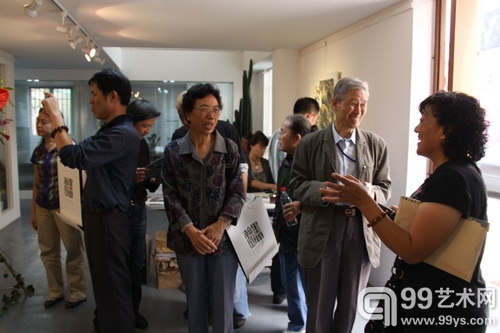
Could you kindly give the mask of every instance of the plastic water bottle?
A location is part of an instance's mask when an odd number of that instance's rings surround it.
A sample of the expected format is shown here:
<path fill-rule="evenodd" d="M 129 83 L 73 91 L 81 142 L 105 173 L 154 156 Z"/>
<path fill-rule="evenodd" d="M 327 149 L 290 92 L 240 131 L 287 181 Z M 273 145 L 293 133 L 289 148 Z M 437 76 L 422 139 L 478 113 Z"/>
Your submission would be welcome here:
<path fill-rule="evenodd" d="M 286 204 L 292 202 L 292 200 L 289 194 L 287 193 L 286 188 L 287 187 L 281 187 L 280 190 L 280 200 L 282 207 Z M 298 225 L 298 222 L 296 218 L 290 221 L 286 220 L 286 216 L 285 218 L 286 222 L 289 227 L 293 226 Z"/>

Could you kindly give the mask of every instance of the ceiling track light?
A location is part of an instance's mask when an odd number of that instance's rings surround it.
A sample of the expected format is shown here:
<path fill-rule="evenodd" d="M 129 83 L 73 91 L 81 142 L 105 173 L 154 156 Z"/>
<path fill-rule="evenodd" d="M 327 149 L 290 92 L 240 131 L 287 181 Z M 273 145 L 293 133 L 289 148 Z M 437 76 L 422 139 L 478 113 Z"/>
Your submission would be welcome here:
<path fill-rule="evenodd" d="M 23 7 L 26 14 L 26 15 L 32 18 L 34 18 L 37 16 L 38 10 L 43 4 L 43 0 L 31 0 L 33 1 L 29 4 L 25 4 Z"/>
<path fill-rule="evenodd" d="M 87 43 L 86 47 L 82 48 L 81 51 L 86 55 L 84 55 L 87 61 L 89 62 L 93 61 L 92 60 L 96 55 L 98 53 L 93 42 L 90 41 L 90 38 L 87 38 Z"/>
<path fill-rule="evenodd" d="M 68 42 L 69 46 L 73 49 L 76 49 L 76 46 L 82 42 L 84 41 L 83 37 L 80 37 L 80 36 L 73 39 L 69 39 Z"/>
<path fill-rule="evenodd" d="M 65 15 L 67 14 L 63 11 L 60 12 L 61 18 L 61 24 L 56 26 L 56 31 L 63 33 L 68 33 L 70 28 L 71 27 L 66 26 L 65 23 L 65 19 L 67 15 Z"/>
<path fill-rule="evenodd" d="M 90 62 L 93 60 L 103 65 L 106 59 L 100 57 L 98 45 L 94 42 L 88 33 L 78 23 L 64 8 L 59 2 L 59 0 L 51 0 L 54 6 L 60 11 L 61 19 L 61 24 L 56 26 L 56 31 L 68 34 L 68 44 L 72 49 L 76 49 L 77 45 L 86 40 L 86 46 L 81 49 L 87 61 Z M 23 5 L 27 15 L 31 17 L 36 17 L 38 8 L 43 4 L 43 0 L 33 0 L 30 4 Z M 69 25 L 65 25 L 66 21 L 70 21 Z"/>
<path fill-rule="evenodd" d="M 92 59 L 92 60 L 100 64 L 100 65 L 104 65 L 105 61 L 105 59 L 103 58 L 101 59 L 100 57 L 96 56 Z"/>
<path fill-rule="evenodd" d="M 84 47 L 83 49 L 82 47 L 82 52 L 83 52 L 87 55 L 92 59 L 96 54 L 96 50 L 95 47 Z"/>

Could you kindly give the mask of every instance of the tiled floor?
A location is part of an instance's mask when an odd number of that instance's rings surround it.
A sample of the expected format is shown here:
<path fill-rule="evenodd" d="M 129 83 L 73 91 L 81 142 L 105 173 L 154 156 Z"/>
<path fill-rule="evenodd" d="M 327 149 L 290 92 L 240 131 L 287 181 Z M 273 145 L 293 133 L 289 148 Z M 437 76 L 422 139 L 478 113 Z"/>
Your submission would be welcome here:
<path fill-rule="evenodd" d="M 62 302 L 50 309 L 44 309 L 43 305 L 46 295 L 46 282 L 44 270 L 40 260 L 36 233 L 29 224 L 30 200 L 21 200 L 22 218 L 0 231 L 0 248 L 8 253 L 15 269 L 25 277 L 26 282 L 33 285 L 36 291 L 34 296 L 22 299 L 20 303 L 8 309 L 0 318 L 0 333 L 31 333 L 35 332 L 66 333 L 94 332 L 92 323 L 94 304 L 89 276 L 87 276 L 89 291 L 87 302 L 74 309 L 65 310 Z M 187 322 L 182 318 L 185 307 L 185 295 L 180 289 L 159 290 L 155 288 L 155 272 L 151 266 L 148 285 L 143 287 L 143 299 L 140 312 L 148 319 L 150 326 L 147 330 L 137 330 L 137 332 L 154 332 L 187 333 Z M 281 333 L 287 326 L 286 301 L 280 305 L 272 305 L 272 293 L 270 289 L 269 271 L 267 267 L 253 282 L 248 288 L 249 303 L 252 315 L 244 326 L 235 332 L 240 333 Z M 491 225 L 483 263 L 483 273 L 489 286 L 500 286 L 500 271 L 498 263 L 498 254 L 500 250 L 500 229 L 496 223 L 500 214 L 500 199 L 490 198 L 489 205 L 489 217 Z M 164 213 L 160 211 L 148 211 L 148 234 L 154 235 L 157 230 L 166 230 L 167 224 Z M 497 305 L 495 309 L 491 309 L 490 317 L 497 319 L 497 324 L 488 328 L 488 333 L 500 333 L 500 309 Z M 353 331 L 354 333 L 363 332 L 365 320 L 358 316 Z M 13 286 L 12 280 L 5 279 L 0 276 L 0 296 L 6 291 L 1 288 Z M 0 274 L 4 274 L 5 268 L 0 264 Z M 500 302 L 500 294 L 497 289 L 497 304 Z"/>
<path fill-rule="evenodd" d="M 40 260 L 36 233 L 29 224 L 30 200 L 22 200 L 21 206 L 22 212 L 22 218 L 0 231 L 0 248 L 8 253 L 16 270 L 24 276 L 26 283 L 33 284 L 36 292 L 34 296 L 22 299 L 20 303 L 8 309 L 0 318 L 0 333 L 27 333 L 40 332 L 55 333 L 68 333 L 94 332 L 92 323 L 94 304 L 92 293 L 90 288 L 87 301 L 75 309 L 66 310 L 62 301 L 51 309 L 44 309 L 43 305 L 46 295 L 46 281 L 44 269 Z M 141 305 L 141 313 L 149 320 L 149 328 L 145 330 L 137 330 L 137 332 L 154 332 L 187 333 L 187 322 L 183 317 L 183 312 L 185 308 L 185 295 L 180 289 L 171 289 L 159 290 L 155 288 L 155 270 L 151 266 L 149 284 L 143 287 L 143 299 Z M 287 326 L 286 301 L 280 305 L 272 305 L 272 293 L 270 289 L 269 269 L 265 268 L 248 288 L 248 292 L 251 315 L 244 326 L 235 332 L 242 333 L 281 333 Z M 148 216 L 148 234 L 154 235 L 157 230 L 165 230 L 167 226 L 164 213 L 159 211 L 149 211 Z M 0 283 L 0 294 L 4 293 L 2 287 L 13 285 L 12 281 L 1 278 Z M 361 318 L 353 332 L 362 332 L 363 322 Z M 87 276 L 88 285 L 91 289 L 90 277 Z M 4 269 L 2 264 L 0 271 L 3 275 Z"/>

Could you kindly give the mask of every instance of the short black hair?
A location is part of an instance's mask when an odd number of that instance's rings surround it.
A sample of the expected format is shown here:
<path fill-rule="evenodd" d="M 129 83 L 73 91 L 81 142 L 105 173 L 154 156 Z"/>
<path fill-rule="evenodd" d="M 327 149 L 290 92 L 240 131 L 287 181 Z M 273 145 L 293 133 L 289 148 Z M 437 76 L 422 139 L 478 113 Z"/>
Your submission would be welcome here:
<path fill-rule="evenodd" d="M 156 118 L 161 115 L 161 114 L 152 103 L 147 100 L 143 99 L 133 100 L 130 104 L 128 104 L 126 109 L 126 113 L 134 116 L 133 122 L 134 124 L 141 121 L 148 119 Z"/>
<path fill-rule="evenodd" d="M 251 138 L 249 140 L 249 145 L 251 146 L 255 145 L 259 143 L 266 147 L 268 146 L 269 142 L 269 140 L 265 134 L 261 131 L 256 131 L 256 132 L 252 134 Z"/>
<path fill-rule="evenodd" d="M 97 72 L 89 79 L 88 84 L 89 86 L 93 83 L 97 84 L 98 89 L 102 91 L 105 97 L 106 96 L 115 90 L 120 98 L 120 103 L 125 106 L 129 104 L 131 98 L 132 90 L 131 84 L 128 78 L 122 73 L 120 71 L 109 68 L 101 70 Z"/>
<path fill-rule="evenodd" d="M 220 109 L 222 110 L 223 105 L 221 100 L 220 91 L 216 87 L 211 84 L 207 83 L 203 84 L 202 83 L 198 83 L 189 88 L 184 95 L 182 99 L 182 110 L 185 115 L 191 113 L 194 107 L 196 100 L 201 99 L 209 95 L 213 95 L 216 99 L 218 103 Z"/>
<path fill-rule="evenodd" d="M 301 114 L 305 115 L 309 114 L 314 109 L 315 113 L 319 113 L 320 109 L 319 103 L 316 99 L 308 97 L 302 97 L 297 100 L 294 105 L 293 110 L 293 114 Z"/>

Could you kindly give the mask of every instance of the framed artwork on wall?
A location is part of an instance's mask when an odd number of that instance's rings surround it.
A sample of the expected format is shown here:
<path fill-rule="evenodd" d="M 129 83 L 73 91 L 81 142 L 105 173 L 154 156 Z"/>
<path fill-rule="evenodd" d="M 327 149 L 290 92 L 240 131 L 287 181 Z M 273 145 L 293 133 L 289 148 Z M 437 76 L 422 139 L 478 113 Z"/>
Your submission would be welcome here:
<path fill-rule="evenodd" d="M 318 129 L 324 129 L 332 123 L 334 119 L 334 112 L 332 108 L 333 90 L 336 83 L 341 77 L 341 72 L 335 72 L 326 75 L 323 77 L 313 79 L 312 89 L 313 93 L 312 95 L 318 102 L 320 106 L 320 113 L 317 124 Z"/>

